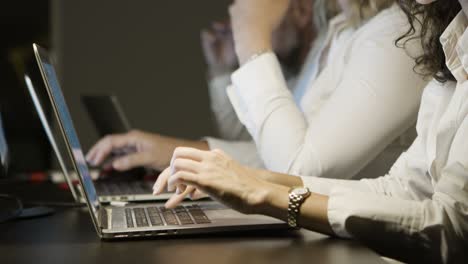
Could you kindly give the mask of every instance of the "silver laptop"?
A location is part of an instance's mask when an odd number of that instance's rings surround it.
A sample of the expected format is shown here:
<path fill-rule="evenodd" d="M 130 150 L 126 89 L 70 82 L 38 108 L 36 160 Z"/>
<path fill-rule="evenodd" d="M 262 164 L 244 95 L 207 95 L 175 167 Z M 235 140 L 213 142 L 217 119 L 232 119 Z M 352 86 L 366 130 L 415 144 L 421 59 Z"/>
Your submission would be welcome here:
<path fill-rule="evenodd" d="M 59 122 L 59 129 L 65 139 L 68 152 L 74 167 L 78 173 L 80 185 L 84 192 L 86 200 L 94 225 L 99 236 L 104 239 L 113 239 L 131 237 L 190 234 L 218 232 L 223 232 L 258 229 L 269 229 L 288 228 L 284 222 L 270 217 L 258 215 L 245 215 L 228 208 L 217 202 L 213 201 L 185 202 L 175 209 L 166 209 L 162 202 L 156 203 L 130 204 L 122 206 L 104 205 L 100 203 L 83 153 L 69 111 L 67 107 L 53 67 L 45 50 L 34 44 L 34 50 L 46 87 L 49 96 L 52 103 L 53 111 Z"/>
<path fill-rule="evenodd" d="M 103 180 L 96 180 L 94 183 L 97 190 L 98 197 L 100 202 L 125 201 L 141 201 L 166 200 L 170 197 L 171 193 L 166 193 L 156 196 L 152 195 L 152 189 L 153 183 L 141 179 L 136 179 L 132 177 L 134 175 L 123 175 L 126 173 L 111 172 L 107 172 L 107 177 Z M 66 166 L 65 159 L 65 155 L 62 154 L 57 139 L 54 135 L 48 120 L 45 115 L 44 108 L 40 101 L 32 82 L 28 75 L 25 75 L 25 82 L 45 132 L 56 156 L 66 182 L 74 198 L 78 202 L 84 202 L 84 198 L 81 191 L 73 184 L 73 180 L 77 180 Z M 144 173 L 144 170 L 139 170 L 140 172 Z M 141 178 L 142 175 L 137 175 Z"/>

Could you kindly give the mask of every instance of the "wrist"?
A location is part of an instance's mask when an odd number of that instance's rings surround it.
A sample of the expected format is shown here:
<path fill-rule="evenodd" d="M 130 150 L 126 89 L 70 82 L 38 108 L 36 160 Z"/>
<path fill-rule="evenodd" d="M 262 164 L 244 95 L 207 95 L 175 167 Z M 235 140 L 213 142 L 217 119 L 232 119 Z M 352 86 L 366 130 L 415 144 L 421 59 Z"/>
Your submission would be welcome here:
<path fill-rule="evenodd" d="M 250 41 L 243 41 L 241 44 L 240 42 L 236 43 L 236 51 L 240 65 L 242 65 L 249 61 L 249 59 L 256 55 L 258 55 L 262 53 L 272 51 L 272 47 L 270 38 L 266 38 L 262 37 L 258 38 L 257 37 L 255 38 L 247 38 L 245 39 L 250 39 Z"/>
<path fill-rule="evenodd" d="M 259 203 L 254 208 L 255 214 L 259 214 L 266 215 L 280 219 L 286 220 L 287 216 L 287 212 L 289 199 L 289 188 L 285 186 L 272 183 L 266 182 L 259 192 L 262 195 Z"/>
<path fill-rule="evenodd" d="M 235 66 L 231 67 L 225 66 L 209 66 L 207 76 L 208 74 L 208 80 L 210 80 L 210 81 L 218 77 L 228 75 L 235 71 L 236 67 Z"/>

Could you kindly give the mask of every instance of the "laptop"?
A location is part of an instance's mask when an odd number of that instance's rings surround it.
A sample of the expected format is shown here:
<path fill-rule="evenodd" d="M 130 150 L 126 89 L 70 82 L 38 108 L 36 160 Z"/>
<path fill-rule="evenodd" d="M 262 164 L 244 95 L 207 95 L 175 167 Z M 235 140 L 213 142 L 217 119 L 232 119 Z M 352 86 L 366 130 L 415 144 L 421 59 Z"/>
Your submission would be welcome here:
<path fill-rule="evenodd" d="M 132 128 L 128 119 L 116 95 L 112 94 L 89 94 L 81 96 L 81 100 L 101 139 L 109 134 L 121 134 L 129 132 Z M 136 199 L 130 199 L 138 201 L 153 200 L 151 196 L 152 188 L 152 182 L 150 185 L 142 179 L 147 178 L 154 179 L 160 172 L 150 169 L 142 167 L 137 167 L 123 173 L 111 172 L 108 176 L 109 181 L 100 181 L 95 185 L 102 199 L 111 200 L 128 200 L 128 193 L 137 194 Z M 134 152 L 135 148 L 126 148 L 113 153 L 110 158 L 125 154 L 129 152 Z M 119 176 L 125 180 L 123 181 L 114 180 Z M 167 198 L 167 195 L 157 196 L 163 199 Z M 131 174 L 131 178 L 127 177 Z"/>
<path fill-rule="evenodd" d="M 230 232 L 256 229 L 282 229 L 288 227 L 284 222 L 270 217 L 258 215 L 245 215 L 228 208 L 217 202 L 213 201 L 184 202 L 175 209 L 166 209 L 161 202 L 133 204 L 128 204 L 120 206 L 112 205 L 105 205 L 100 203 L 75 129 L 72 120 L 53 67 L 45 50 L 33 43 L 34 50 L 47 91 L 52 104 L 53 111 L 58 120 L 59 129 L 65 139 L 67 150 L 73 164 L 79 176 L 79 183 L 83 190 L 92 220 L 98 235 L 103 239 L 113 239 L 133 237 L 143 237 L 167 235 L 176 235 Z"/>
<path fill-rule="evenodd" d="M 144 176 L 147 171 L 141 168 L 125 172 L 108 171 L 104 173 L 106 177 L 102 177 L 94 182 L 100 202 L 110 202 L 119 201 L 124 202 L 160 200 L 166 200 L 170 197 L 171 193 L 167 192 L 157 196 L 152 195 L 153 182 L 143 180 Z M 25 82 L 47 137 L 57 157 L 58 162 L 66 182 L 76 202 L 84 202 L 83 196 L 73 183 L 76 179 L 67 168 L 65 161 L 65 155 L 62 154 L 57 139 L 54 135 L 48 120 L 45 114 L 43 107 L 32 82 L 29 76 L 25 74 Z"/>
<path fill-rule="evenodd" d="M 129 132 L 132 128 L 124 111 L 116 95 L 110 94 L 101 94 L 97 95 L 82 95 L 81 100 L 91 119 L 98 132 L 99 136 L 103 137 L 110 134 L 117 134 Z"/>

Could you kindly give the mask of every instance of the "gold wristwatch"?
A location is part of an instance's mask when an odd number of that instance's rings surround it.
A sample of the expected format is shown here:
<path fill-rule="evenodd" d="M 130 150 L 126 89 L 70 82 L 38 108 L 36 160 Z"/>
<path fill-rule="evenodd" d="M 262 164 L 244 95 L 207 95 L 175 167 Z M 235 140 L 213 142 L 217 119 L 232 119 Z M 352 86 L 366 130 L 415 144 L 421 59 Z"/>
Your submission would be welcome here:
<path fill-rule="evenodd" d="M 289 194 L 288 214 L 287 218 L 287 222 L 290 227 L 295 228 L 297 227 L 297 221 L 301 206 L 305 200 L 305 199 L 309 197 L 311 193 L 309 189 L 305 187 L 294 187 L 290 189 Z"/>

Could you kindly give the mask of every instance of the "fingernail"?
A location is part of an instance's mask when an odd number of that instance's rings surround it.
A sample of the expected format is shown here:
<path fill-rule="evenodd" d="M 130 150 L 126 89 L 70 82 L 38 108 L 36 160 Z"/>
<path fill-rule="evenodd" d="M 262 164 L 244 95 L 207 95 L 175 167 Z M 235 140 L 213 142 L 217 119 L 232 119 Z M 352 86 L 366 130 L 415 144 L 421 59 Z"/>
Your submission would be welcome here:
<path fill-rule="evenodd" d="M 155 184 L 153 187 L 153 195 L 156 195 L 160 193 L 159 188 L 159 184 Z"/>

